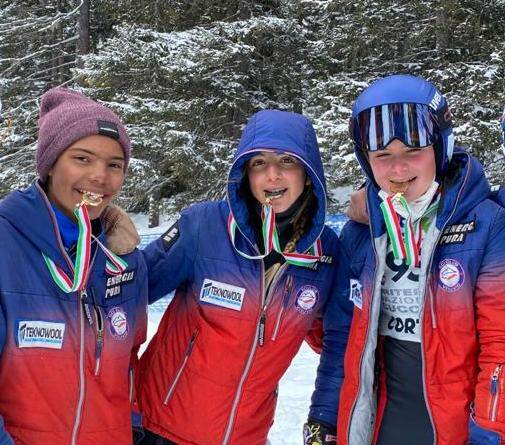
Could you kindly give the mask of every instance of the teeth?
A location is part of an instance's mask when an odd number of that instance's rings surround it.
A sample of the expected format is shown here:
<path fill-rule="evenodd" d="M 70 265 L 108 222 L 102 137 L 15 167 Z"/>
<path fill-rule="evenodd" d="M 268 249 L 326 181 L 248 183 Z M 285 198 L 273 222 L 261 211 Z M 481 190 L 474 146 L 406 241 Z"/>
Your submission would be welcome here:
<path fill-rule="evenodd" d="M 280 190 L 266 191 L 265 192 L 265 198 L 270 199 L 275 199 L 280 197 L 284 193 L 285 189 L 278 189 Z"/>
<path fill-rule="evenodd" d="M 82 194 L 82 202 L 85 204 L 92 206 L 99 206 L 102 201 L 104 195 L 92 192 L 85 190 L 79 190 Z"/>

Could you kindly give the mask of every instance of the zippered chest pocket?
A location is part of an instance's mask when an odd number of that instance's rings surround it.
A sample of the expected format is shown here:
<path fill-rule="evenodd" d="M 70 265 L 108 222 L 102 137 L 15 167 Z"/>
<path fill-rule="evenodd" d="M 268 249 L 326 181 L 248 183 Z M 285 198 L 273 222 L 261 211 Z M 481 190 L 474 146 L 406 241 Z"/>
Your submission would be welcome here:
<path fill-rule="evenodd" d="M 180 379 L 183 374 L 192 353 L 195 342 L 198 335 L 198 331 L 195 331 L 191 336 L 188 342 L 185 353 L 175 373 L 174 377 L 169 386 L 166 392 L 163 402 L 164 405 L 168 405 L 168 404 L 174 393 L 178 383 Z"/>

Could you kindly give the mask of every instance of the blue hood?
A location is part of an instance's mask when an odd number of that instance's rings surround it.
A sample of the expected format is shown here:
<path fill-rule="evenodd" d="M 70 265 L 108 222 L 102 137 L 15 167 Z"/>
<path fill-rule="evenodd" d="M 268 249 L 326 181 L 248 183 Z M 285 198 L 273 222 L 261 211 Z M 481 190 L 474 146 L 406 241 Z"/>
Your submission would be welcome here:
<path fill-rule="evenodd" d="M 264 110 L 254 114 L 249 120 L 245 127 L 229 173 L 227 192 L 229 206 L 241 233 L 254 245 L 255 241 L 254 233 L 249 221 L 249 213 L 247 204 L 240 192 L 240 188 L 245 176 L 245 163 L 258 152 L 267 149 L 272 149 L 291 154 L 301 160 L 307 174 L 312 180 L 313 188 L 317 201 L 316 213 L 311 228 L 300 240 L 297 245 L 297 251 L 304 252 L 317 238 L 323 230 L 326 212 L 326 187 L 322 163 L 314 129 L 311 123 L 306 117 L 295 113 L 276 110 Z"/>

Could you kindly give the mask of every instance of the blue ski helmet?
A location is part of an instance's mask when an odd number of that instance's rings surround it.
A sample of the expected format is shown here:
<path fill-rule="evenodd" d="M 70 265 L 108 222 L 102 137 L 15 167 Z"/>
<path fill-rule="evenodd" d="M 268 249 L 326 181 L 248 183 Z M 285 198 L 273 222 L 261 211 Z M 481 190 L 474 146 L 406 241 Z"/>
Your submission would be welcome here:
<path fill-rule="evenodd" d="M 392 75 L 375 81 L 358 96 L 352 108 L 352 116 L 350 122 L 350 134 L 354 141 L 354 147 L 356 155 L 361 166 L 370 179 L 374 179 L 366 152 L 385 148 L 389 142 L 397 138 L 409 146 L 420 147 L 433 145 L 435 154 L 437 176 L 442 176 L 446 171 L 451 160 L 454 147 L 454 138 L 450 112 L 445 97 L 429 82 L 419 77 L 408 75 Z"/>

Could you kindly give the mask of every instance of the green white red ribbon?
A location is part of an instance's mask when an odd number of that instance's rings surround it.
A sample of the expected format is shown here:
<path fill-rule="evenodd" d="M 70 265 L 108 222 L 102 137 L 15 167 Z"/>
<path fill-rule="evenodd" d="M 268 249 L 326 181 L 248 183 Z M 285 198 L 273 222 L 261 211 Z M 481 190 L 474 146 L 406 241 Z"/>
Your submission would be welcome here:
<path fill-rule="evenodd" d="M 267 256 L 274 250 L 283 256 L 287 263 L 299 266 L 308 266 L 319 260 L 322 254 L 322 249 L 321 242 L 319 237 L 305 253 L 289 252 L 283 252 L 280 245 L 278 233 L 275 224 L 275 213 L 272 206 L 268 204 L 263 204 L 262 209 L 262 233 L 264 242 L 265 250 L 264 254 L 253 256 L 246 254 L 236 247 L 235 242 L 237 228 L 237 224 L 230 210 L 228 221 L 228 230 L 231 242 L 234 247 L 240 255 L 248 259 L 262 259 Z"/>
<path fill-rule="evenodd" d="M 74 210 L 74 214 L 77 220 L 79 231 L 77 244 L 75 264 L 73 266 L 73 280 L 44 253 L 42 253 L 44 260 L 53 279 L 57 286 L 65 293 L 69 293 L 81 290 L 86 286 L 90 268 L 91 246 L 91 239 L 92 235 L 91 224 L 88 211 L 85 205 L 78 204 Z M 97 244 L 102 250 L 107 257 L 105 271 L 112 275 L 117 275 L 123 272 L 128 266 L 125 261 L 105 247 L 96 237 Z"/>
<path fill-rule="evenodd" d="M 404 260 L 408 266 L 420 267 L 420 249 L 422 237 L 422 219 L 428 215 L 438 207 L 438 200 L 431 204 L 425 212 L 423 217 L 414 222 L 412 216 L 408 203 L 402 194 L 398 194 L 387 196 L 380 205 L 383 216 L 390 241 L 391 241 L 393 253 L 396 260 Z M 404 225 L 402 230 L 399 218 L 394 206 L 394 201 L 398 202 L 406 212 L 408 216 L 405 219 Z"/>

